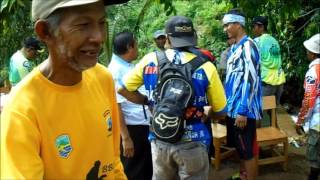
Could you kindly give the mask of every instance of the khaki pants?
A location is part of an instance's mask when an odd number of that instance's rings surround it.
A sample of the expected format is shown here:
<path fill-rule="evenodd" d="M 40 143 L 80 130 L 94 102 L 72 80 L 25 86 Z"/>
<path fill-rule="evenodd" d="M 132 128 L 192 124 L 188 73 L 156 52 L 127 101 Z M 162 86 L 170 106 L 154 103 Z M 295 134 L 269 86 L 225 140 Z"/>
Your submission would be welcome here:
<path fill-rule="evenodd" d="M 186 179 L 191 180 L 204 180 L 208 179 L 209 168 L 209 164 L 207 150 L 205 145 L 199 142 L 188 142 L 177 144 L 173 144 L 167 143 L 157 140 L 153 140 L 151 143 L 152 154 L 153 168 L 153 180 L 173 180 L 178 179 L 182 180 Z"/>

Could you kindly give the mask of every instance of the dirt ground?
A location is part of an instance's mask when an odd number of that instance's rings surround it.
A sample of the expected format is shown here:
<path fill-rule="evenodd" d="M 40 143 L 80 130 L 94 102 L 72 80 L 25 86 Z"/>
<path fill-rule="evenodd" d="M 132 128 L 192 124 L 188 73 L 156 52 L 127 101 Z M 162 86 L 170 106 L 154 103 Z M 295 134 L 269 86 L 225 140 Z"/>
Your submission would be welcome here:
<path fill-rule="evenodd" d="M 264 165 L 259 167 L 259 174 L 256 180 L 306 180 L 308 175 L 309 169 L 308 163 L 305 158 L 305 146 L 298 148 L 294 147 L 293 145 L 289 144 L 289 154 L 288 171 L 284 172 L 280 163 L 278 164 Z M 211 165 L 209 175 L 209 180 L 225 180 L 232 175 L 238 172 L 239 168 L 239 163 L 231 158 L 229 159 L 223 160 L 221 166 L 219 170 L 215 171 Z"/>

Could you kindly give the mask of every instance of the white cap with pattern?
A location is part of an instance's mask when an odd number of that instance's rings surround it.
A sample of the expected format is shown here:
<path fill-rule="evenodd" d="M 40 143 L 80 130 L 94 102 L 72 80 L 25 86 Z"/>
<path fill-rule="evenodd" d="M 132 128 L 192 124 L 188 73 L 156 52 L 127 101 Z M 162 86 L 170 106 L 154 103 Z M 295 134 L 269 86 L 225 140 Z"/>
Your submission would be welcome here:
<path fill-rule="evenodd" d="M 320 33 L 317 34 L 313 36 L 309 39 L 305 41 L 304 41 L 303 45 L 304 45 L 306 49 L 313 53 L 318 54 L 320 54 Z"/>

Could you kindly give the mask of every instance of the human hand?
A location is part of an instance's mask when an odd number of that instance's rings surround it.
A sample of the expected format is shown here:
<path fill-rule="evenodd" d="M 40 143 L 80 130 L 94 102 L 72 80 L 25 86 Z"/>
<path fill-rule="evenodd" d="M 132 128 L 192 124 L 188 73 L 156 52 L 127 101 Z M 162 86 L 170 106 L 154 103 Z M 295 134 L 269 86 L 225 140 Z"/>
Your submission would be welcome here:
<path fill-rule="evenodd" d="M 129 158 L 134 156 L 134 145 L 132 140 L 131 137 L 127 137 L 129 138 L 122 139 L 123 155 L 125 157 Z"/>
<path fill-rule="evenodd" d="M 247 123 L 247 117 L 246 116 L 238 115 L 235 121 L 235 124 L 233 124 L 239 128 L 244 129 L 242 128 L 246 127 Z"/>
<path fill-rule="evenodd" d="M 212 108 L 209 106 L 205 106 L 203 107 L 204 109 L 203 113 L 201 117 L 201 122 L 203 123 L 207 122 L 210 118 L 210 111 L 212 111 Z"/>

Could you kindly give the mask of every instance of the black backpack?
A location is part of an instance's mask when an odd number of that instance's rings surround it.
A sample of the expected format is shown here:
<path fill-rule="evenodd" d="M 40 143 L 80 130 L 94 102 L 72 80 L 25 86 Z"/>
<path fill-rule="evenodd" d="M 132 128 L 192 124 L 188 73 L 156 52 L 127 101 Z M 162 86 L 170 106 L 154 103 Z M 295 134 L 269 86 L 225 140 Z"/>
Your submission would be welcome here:
<path fill-rule="evenodd" d="M 193 59 L 187 63 L 183 64 L 174 64 L 168 60 L 164 51 L 158 51 L 156 52 L 158 63 L 158 79 L 156 87 L 153 93 L 154 102 L 153 117 L 151 123 L 153 131 L 156 137 L 157 138 L 163 141 L 171 143 L 175 143 L 179 141 L 184 133 L 184 130 L 186 126 L 186 118 L 185 114 L 187 107 L 193 106 L 194 98 L 194 91 L 192 85 L 192 75 L 196 69 L 206 62 L 206 60 L 198 56 Z"/>

